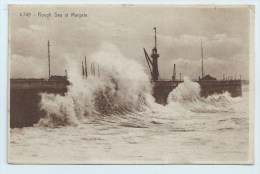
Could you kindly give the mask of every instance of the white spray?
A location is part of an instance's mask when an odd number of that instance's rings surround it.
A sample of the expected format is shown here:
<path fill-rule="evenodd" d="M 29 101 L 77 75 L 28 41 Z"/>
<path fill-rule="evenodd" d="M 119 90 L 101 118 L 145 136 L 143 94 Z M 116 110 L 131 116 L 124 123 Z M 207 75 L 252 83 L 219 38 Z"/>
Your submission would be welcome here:
<path fill-rule="evenodd" d="M 199 83 L 191 81 L 188 77 L 184 77 L 184 82 L 178 85 L 169 95 L 167 100 L 168 104 L 167 107 L 175 108 L 176 109 L 184 112 L 186 111 L 190 111 L 198 113 L 209 112 L 234 112 L 229 107 L 231 103 L 239 102 L 242 99 L 238 98 L 232 98 L 228 92 L 226 92 L 222 94 L 216 94 L 206 97 L 200 97 L 200 87 Z"/>
<path fill-rule="evenodd" d="M 131 59 L 124 57 L 114 45 L 108 44 L 103 44 L 100 51 L 90 56 L 89 62 L 92 62 L 100 67 L 100 76 L 94 76 L 89 74 L 87 78 L 82 76 L 80 69 L 77 63 L 73 62 L 70 63 L 70 68 L 68 71 L 68 78 L 72 85 L 68 87 L 68 91 L 64 96 L 45 93 L 41 95 L 42 99 L 40 105 L 41 110 L 46 111 L 46 116 L 40 120 L 38 124 L 51 127 L 67 125 L 77 125 L 79 122 L 86 121 L 87 116 L 90 120 L 98 116 L 107 116 L 113 114 L 124 114 L 124 112 L 139 111 L 149 104 L 147 98 L 151 98 L 151 91 L 149 83 L 149 79 L 141 65 Z"/>
<path fill-rule="evenodd" d="M 100 51 L 89 56 L 88 61 L 93 63 L 99 66 L 100 76 L 94 76 L 89 74 L 87 78 L 82 76 L 80 67 L 78 63 L 72 61 L 68 70 L 68 76 L 69 80 L 72 85 L 68 87 L 68 91 L 64 96 L 51 94 L 41 94 L 42 99 L 39 107 L 46 113 L 46 116 L 39 121 L 37 125 L 42 125 L 50 127 L 54 127 L 68 125 L 76 125 L 82 122 L 89 122 L 96 121 L 105 117 L 118 115 L 124 117 L 129 113 L 136 113 L 136 115 L 144 115 L 148 118 L 155 114 L 162 116 L 167 115 L 174 117 L 186 114 L 208 112 L 223 112 L 232 110 L 228 107 L 230 102 L 236 101 L 227 93 L 210 96 L 206 98 L 200 97 L 200 87 L 198 83 L 192 81 L 185 77 L 184 82 L 178 85 L 169 95 L 167 99 L 168 103 L 165 107 L 154 103 L 152 92 L 148 76 L 145 72 L 143 67 L 137 62 L 122 55 L 118 48 L 110 44 L 103 44 Z"/>

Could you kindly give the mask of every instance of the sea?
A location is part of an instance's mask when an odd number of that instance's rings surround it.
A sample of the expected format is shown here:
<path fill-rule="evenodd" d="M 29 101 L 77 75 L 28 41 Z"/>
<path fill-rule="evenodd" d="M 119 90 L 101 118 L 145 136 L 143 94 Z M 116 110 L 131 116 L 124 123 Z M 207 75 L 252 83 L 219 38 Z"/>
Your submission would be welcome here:
<path fill-rule="evenodd" d="M 99 66 L 99 73 L 91 71 L 87 77 L 83 75 L 77 63 L 72 63 L 69 72 L 70 85 L 67 93 L 63 95 L 41 93 L 41 101 L 38 107 L 47 114 L 38 123 L 31 127 L 16 128 L 10 129 L 9 140 L 8 159 L 9 163 L 30 164 L 246 164 L 251 162 L 249 127 L 249 85 L 242 85 L 243 96 L 232 98 L 228 92 L 221 94 L 216 94 L 206 97 L 200 97 L 200 85 L 186 77 L 183 82 L 169 94 L 166 106 L 157 104 L 152 95 L 152 87 L 145 69 L 135 61 L 125 58 L 120 54 L 111 56 L 108 52 L 100 52 L 92 56 L 92 61 Z"/>

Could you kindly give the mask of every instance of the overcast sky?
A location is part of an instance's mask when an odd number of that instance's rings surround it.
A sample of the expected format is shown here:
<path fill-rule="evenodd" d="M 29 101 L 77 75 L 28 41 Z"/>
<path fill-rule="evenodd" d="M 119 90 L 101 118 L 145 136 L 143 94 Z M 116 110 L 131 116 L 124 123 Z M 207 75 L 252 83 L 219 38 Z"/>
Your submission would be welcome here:
<path fill-rule="evenodd" d="M 182 73 L 196 79 L 201 73 L 201 48 L 200 43 L 203 39 L 204 57 L 204 66 L 205 74 L 209 74 L 220 79 L 224 73 L 228 76 L 237 76 L 241 75 L 248 80 L 249 68 L 250 8 L 246 7 L 227 8 L 211 6 L 206 8 L 190 6 L 189 7 L 179 6 L 93 6 L 58 6 L 54 7 L 37 5 L 32 7 L 10 7 L 9 20 L 11 78 L 24 78 L 33 77 L 44 78 L 48 77 L 47 41 L 50 40 L 51 48 L 51 62 L 52 66 L 51 73 L 54 75 L 64 75 L 64 71 L 69 65 L 70 60 L 78 60 L 80 69 L 84 56 L 89 57 L 99 51 L 104 43 L 108 43 L 117 47 L 124 56 L 137 61 L 145 67 L 148 75 L 149 73 L 142 47 L 145 47 L 149 55 L 154 45 L 154 32 L 153 27 L 157 27 L 157 31 L 158 35 L 159 71 L 161 78 L 171 78 L 173 65 L 175 63 L 177 67 L 177 73 Z M 54 14 L 56 12 L 63 14 L 68 13 L 86 13 L 87 17 L 80 18 L 70 17 L 55 18 L 54 15 L 48 18 L 38 17 L 38 12 Z M 20 16 L 20 12 L 29 12 L 33 15 L 29 17 L 24 16 Z"/>

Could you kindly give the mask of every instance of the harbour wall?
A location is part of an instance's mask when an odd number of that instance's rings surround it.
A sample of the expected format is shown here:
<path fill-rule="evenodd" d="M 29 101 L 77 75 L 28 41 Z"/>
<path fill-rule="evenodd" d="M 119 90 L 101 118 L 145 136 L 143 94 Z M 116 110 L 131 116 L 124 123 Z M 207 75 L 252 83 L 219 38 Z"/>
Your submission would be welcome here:
<path fill-rule="evenodd" d="M 213 80 L 202 80 L 198 81 L 194 81 L 200 84 L 200 96 L 202 97 L 206 97 L 213 94 L 217 93 L 220 94 L 226 92 L 226 91 L 230 93 L 231 97 L 235 97 L 242 96 L 242 87 L 241 80 L 219 80 L 221 81 Z M 157 103 L 165 105 L 166 103 L 167 105 L 167 98 L 169 94 L 172 90 L 178 86 L 178 84 L 183 82 L 182 80 L 172 81 L 168 80 L 170 81 L 159 81 L 153 82 L 153 95 L 155 98 Z"/>
<path fill-rule="evenodd" d="M 173 80 L 175 81 L 169 80 L 163 80 L 165 81 L 160 81 L 152 82 L 153 88 L 153 95 L 155 99 L 155 103 L 156 102 L 160 104 L 164 104 L 163 105 L 167 104 L 167 99 L 169 94 L 172 90 L 178 86 L 178 84 L 184 82 L 181 80 Z"/>
<path fill-rule="evenodd" d="M 32 126 L 39 121 L 39 119 L 46 114 L 40 110 L 39 104 L 41 100 L 40 92 L 41 93 L 47 92 L 45 93 L 59 94 L 63 95 L 67 92 L 68 80 L 56 80 L 36 79 L 10 79 L 10 98 L 9 102 L 10 114 L 10 128 Z"/>
<path fill-rule="evenodd" d="M 39 104 L 41 100 L 41 96 L 40 93 L 48 93 L 64 95 L 67 91 L 67 87 L 70 83 L 65 79 L 48 80 L 44 79 L 11 79 L 10 82 L 10 128 L 32 126 L 39 121 L 39 119 L 45 115 L 44 111 L 40 110 Z M 201 90 L 201 96 L 206 97 L 209 95 L 216 93 L 223 93 L 226 91 L 228 91 L 232 97 L 242 96 L 242 87 L 241 80 L 223 81 L 208 81 L 205 80 L 201 81 L 195 81 L 200 84 Z M 167 102 L 167 98 L 170 92 L 175 88 L 184 81 L 180 80 L 166 80 L 164 81 L 160 81 L 152 82 L 153 86 L 153 95 L 155 98 L 157 103 L 165 105 Z"/>
<path fill-rule="evenodd" d="M 230 93 L 231 97 L 235 97 L 242 96 L 242 87 L 241 80 L 224 80 L 216 81 L 205 80 L 201 81 L 197 81 L 200 85 L 201 90 L 200 94 L 202 97 L 206 97 L 215 93 L 219 93 L 220 94 L 226 92 L 226 91 Z"/>

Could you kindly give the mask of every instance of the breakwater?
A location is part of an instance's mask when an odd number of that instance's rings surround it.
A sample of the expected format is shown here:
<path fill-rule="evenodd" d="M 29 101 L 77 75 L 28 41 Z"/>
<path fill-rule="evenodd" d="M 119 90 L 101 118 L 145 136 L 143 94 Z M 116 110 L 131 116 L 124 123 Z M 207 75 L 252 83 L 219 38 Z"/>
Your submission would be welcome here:
<path fill-rule="evenodd" d="M 220 94 L 225 92 L 229 92 L 231 96 L 231 97 L 235 97 L 242 96 L 242 81 L 240 80 L 193 80 L 198 83 L 199 83 L 200 87 L 200 96 L 202 97 L 206 97 L 215 93 Z M 153 84 L 153 96 L 155 97 L 155 101 L 160 104 L 164 104 L 163 105 L 167 104 L 167 98 L 170 92 L 178 86 L 181 82 L 182 84 L 183 80 L 161 80 L 163 81 L 158 81 L 152 82 Z"/>
<path fill-rule="evenodd" d="M 67 87 L 69 83 L 66 78 L 57 78 L 52 77 L 51 79 L 10 79 L 10 128 L 19 127 L 31 126 L 39 121 L 39 119 L 45 115 L 44 111 L 40 110 L 39 104 L 41 100 L 41 96 L 40 93 L 48 93 L 64 95 L 67 91 Z M 201 80 L 197 81 L 194 81 L 200 84 L 200 94 L 202 97 L 206 97 L 215 93 L 220 93 L 229 92 L 232 97 L 242 96 L 242 87 L 241 80 L 229 80 L 225 81 L 213 80 Z M 160 81 L 152 82 L 153 88 L 153 95 L 157 103 L 165 105 L 167 104 L 167 98 L 170 92 L 178 86 L 184 80 L 162 80 Z"/>
<path fill-rule="evenodd" d="M 31 126 L 39 121 L 39 120 L 45 113 L 39 109 L 39 103 L 41 99 L 40 93 L 46 92 L 47 93 L 59 94 L 64 95 L 67 91 L 67 87 L 69 83 L 65 78 L 59 79 L 53 79 L 48 80 L 44 79 L 10 79 L 10 102 L 9 106 L 10 110 L 10 128 L 19 127 Z"/>

